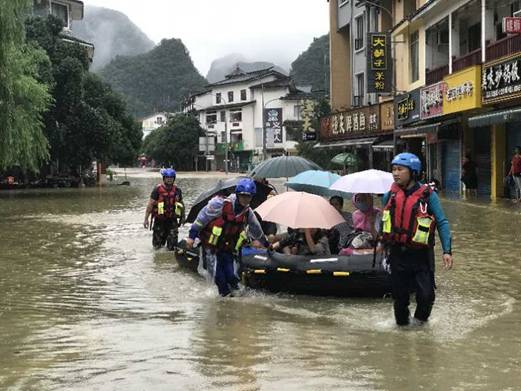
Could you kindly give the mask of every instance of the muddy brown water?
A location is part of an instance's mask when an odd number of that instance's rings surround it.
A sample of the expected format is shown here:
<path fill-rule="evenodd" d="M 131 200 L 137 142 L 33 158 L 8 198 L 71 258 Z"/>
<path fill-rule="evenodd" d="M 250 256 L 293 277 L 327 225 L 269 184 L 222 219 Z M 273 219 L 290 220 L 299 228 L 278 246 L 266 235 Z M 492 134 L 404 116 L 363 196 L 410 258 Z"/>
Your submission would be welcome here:
<path fill-rule="evenodd" d="M 455 270 L 449 272 L 437 271 L 438 293 L 431 321 L 423 328 L 398 329 L 394 324 L 390 299 L 342 299 L 249 292 L 243 298 L 219 299 L 214 288 L 198 277 L 179 269 L 171 253 L 151 250 L 151 233 L 142 227 L 145 204 L 158 174 L 129 170 L 130 186 L 7 192 L 0 192 L 0 390 L 301 390 L 521 390 L 521 208 L 505 203 L 442 201 L 454 233 Z M 188 203 L 219 178 L 211 175 L 184 174 L 177 180 Z"/>

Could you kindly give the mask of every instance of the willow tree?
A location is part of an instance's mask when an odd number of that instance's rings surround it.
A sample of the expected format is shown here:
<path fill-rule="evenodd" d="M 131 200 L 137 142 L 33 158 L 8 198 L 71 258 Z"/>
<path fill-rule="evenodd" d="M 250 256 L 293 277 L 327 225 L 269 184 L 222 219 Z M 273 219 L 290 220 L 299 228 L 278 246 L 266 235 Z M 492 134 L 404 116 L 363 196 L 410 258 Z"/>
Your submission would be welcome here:
<path fill-rule="evenodd" d="M 46 111 L 52 100 L 47 85 L 38 81 L 38 71 L 42 64 L 49 61 L 48 57 L 44 51 L 26 43 L 24 32 L 24 21 L 28 14 L 32 1 L 26 0 L 0 0 L 0 151 L 0 169 L 16 166 L 33 171 L 37 171 L 41 163 L 48 158 L 48 142 L 43 132 L 42 113 Z"/>

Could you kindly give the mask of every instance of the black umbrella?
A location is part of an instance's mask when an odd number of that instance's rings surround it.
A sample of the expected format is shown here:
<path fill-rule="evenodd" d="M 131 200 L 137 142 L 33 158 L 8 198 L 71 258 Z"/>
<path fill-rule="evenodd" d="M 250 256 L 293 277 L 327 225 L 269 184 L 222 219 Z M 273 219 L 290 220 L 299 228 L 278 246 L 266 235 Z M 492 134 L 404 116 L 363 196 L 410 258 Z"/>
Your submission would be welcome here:
<path fill-rule="evenodd" d="M 240 179 L 247 178 L 243 176 L 218 181 L 214 187 L 200 194 L 198 198 L 194 202 L 193 206 L 192 206 L 186 219 L 187 222 L 192 223 L 194 222 L 199 212 L 208 202 L 213 197 L 218 195 L 227 196 L 234 192 L 236 186 Z M 275 189 L 259 181 L 255 181 L 257 190 L 256 194 L 251 203 L 250 206 L 254 209 L 267 199 L 267 196 Z"/>

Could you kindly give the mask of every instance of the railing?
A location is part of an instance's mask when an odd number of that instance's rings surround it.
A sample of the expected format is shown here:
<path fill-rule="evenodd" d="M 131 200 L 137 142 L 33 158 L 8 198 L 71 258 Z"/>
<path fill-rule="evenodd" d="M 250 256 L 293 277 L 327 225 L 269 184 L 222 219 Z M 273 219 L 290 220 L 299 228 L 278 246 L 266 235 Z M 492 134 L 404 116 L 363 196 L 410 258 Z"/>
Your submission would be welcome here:
<path fill-rule="evenodd" d="M 455 72 L 459 71 L 471 66 L 481 64 L 481 47 L 475 50 L 453 60 L 452 67 L 452 71 Z"/>
<path fill-rule="evenodd" d="M 449 74 L 449 65 L 447 64 L 431 70 L 426 70 L 426 85 L 430 85 L 438 82 L 443 80 L 443 77 Z"/>
<path fill-rule="evenodd" d="M 521 35 L 512 35 L 499 40 L 487 46 L 486 51 L 486 60 L 489 61 L 505 56 L 516 53 L 521 51 Z"/>

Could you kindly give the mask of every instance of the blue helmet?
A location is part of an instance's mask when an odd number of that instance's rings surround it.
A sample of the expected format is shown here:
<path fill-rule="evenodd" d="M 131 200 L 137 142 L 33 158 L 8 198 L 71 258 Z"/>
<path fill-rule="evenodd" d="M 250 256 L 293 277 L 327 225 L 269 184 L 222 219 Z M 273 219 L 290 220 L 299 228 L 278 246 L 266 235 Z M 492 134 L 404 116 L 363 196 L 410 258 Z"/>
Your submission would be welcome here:
<path fill-rule="evenodd" d="M 160 172 L 164 179 L 165 178 L 176 178 L 176 172 L 174 169 L 170 168 L 165 168 L 167 169 L 162 169 Z"/>
<path fill-rule="evenodd" d="M 396 165 L 403 166 L 409 168 L 412 173 L 420 174 L 422 167 L 420 159 L 414 154 L 405 152 L 406 153 L 401 153 L 395 156 L 391 162 L 391 166 Z"/>
<path fill-rule="evenodd" d="M 256 193 L 256 185 L 253 179 L 249 178 L 244 178 L 239 180 L 236 187 L 235 192 L 237 194 L 244 194 L 249 195 L 253 197 Z"/>

